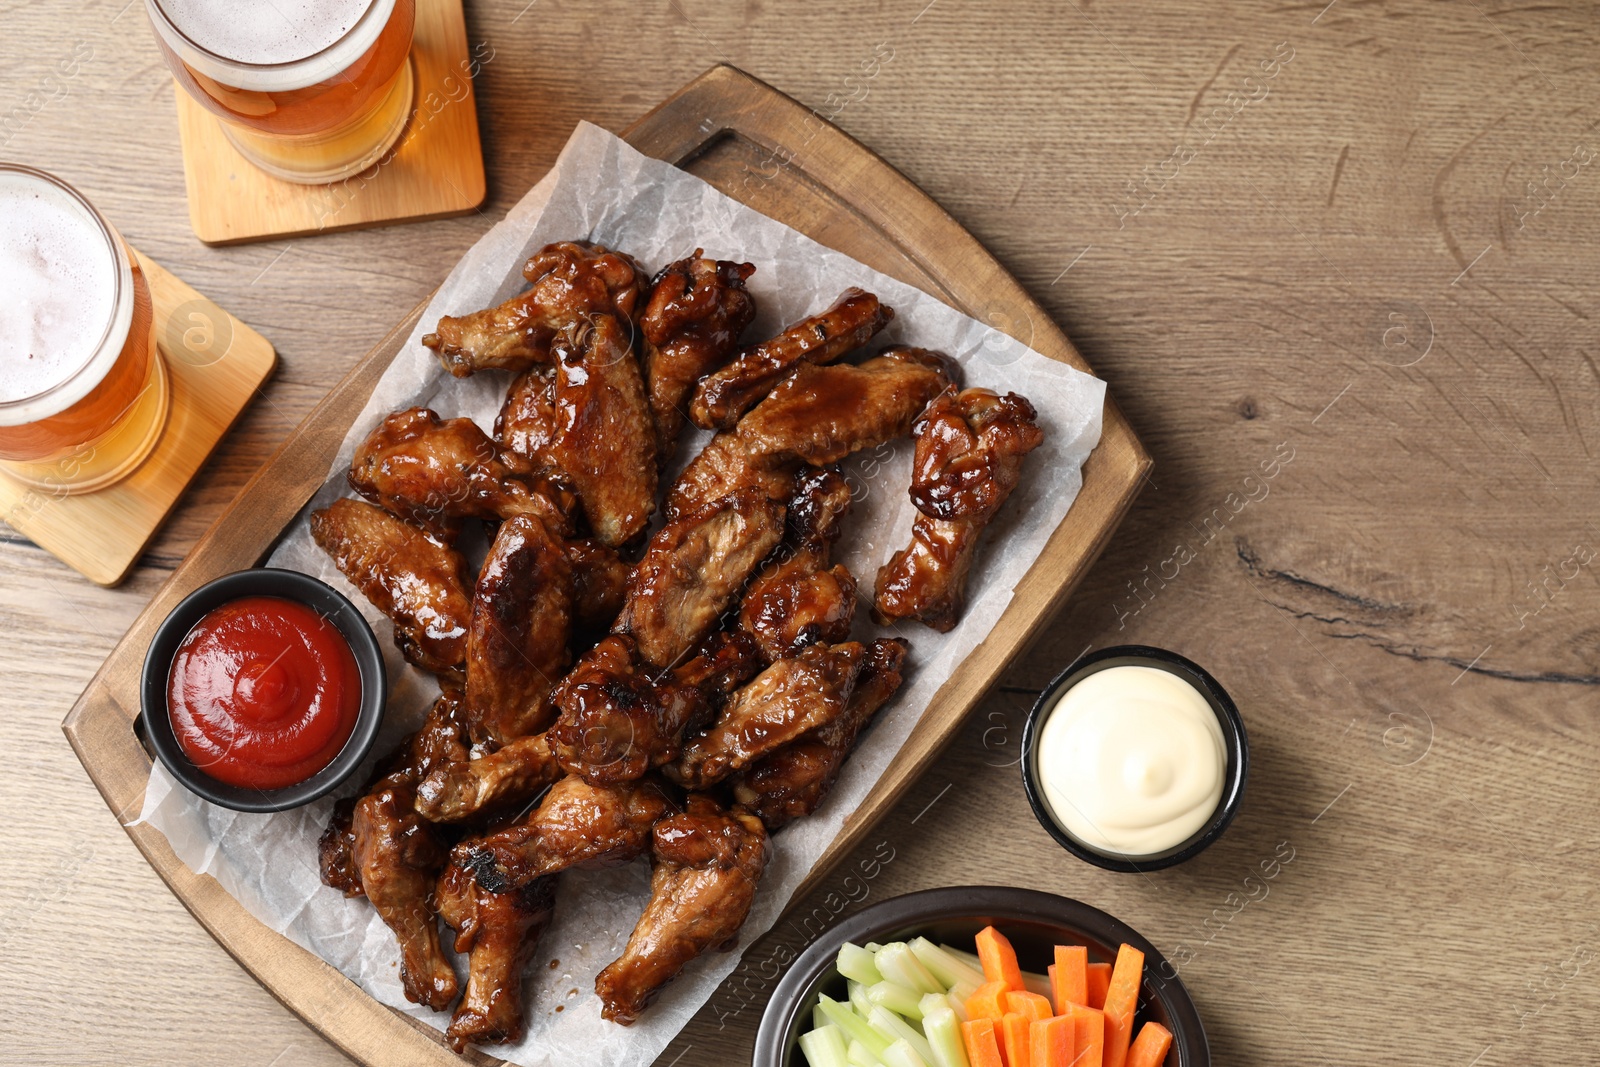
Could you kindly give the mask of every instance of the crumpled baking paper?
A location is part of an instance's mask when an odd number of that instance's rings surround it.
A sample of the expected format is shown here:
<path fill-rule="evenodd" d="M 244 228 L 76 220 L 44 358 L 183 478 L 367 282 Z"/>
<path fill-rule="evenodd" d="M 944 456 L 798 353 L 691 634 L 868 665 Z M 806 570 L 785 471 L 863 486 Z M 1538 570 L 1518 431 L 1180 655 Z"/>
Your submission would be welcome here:
<path fill-rule="evenodd" d="M 1081 488 L 1081 465 L 1100 438 L 1104 383 L 1045 357 L 987 325 L 739 203 L 692 175 L 639 152 L 599 127 L 581 123 L 549 173 L 456 265 L 347 436 L 325 484 L 275 549 L 269 565 L 301 570 L 329 582 L 360 605 L 385 646 L 393 689 L 374 760 L 420 724 L 437 690 L 430 677 L 404 664 L 389 641 L 390 625 L 343 578 L 310 539 L 306 514 L 349 492 L 344 475 L 354 448 L 387 413 L 415 405 L 431 406 L 445 418 L 466 415 L 490 431 L 509 379 L 499 372 L 453 379 L 418 341 L 445 314 L 462 314 L 502 301 L 526 286 L 519 270 L 530 253 L 555 240 L 586 238 L 632 254 L 651 272 L 702 247 L 709 256 L 756 264 L 749 286 L 761 310 L 747 337 L 767 336 L 829 304 L 849 285 L 873 291 L 897 312 L 893 323 L 870 347 L 902 342 L 947 352 L 962 364 L 966 384 L 1021 392 L 1037 407 L 1046 442 L 1028 458 L 1020 484 L 986 539 L 972 571 L 965 617 L 943 636 L 914 623 L 898 628 L 911 645 L 906 683 L 868 731 L 820 810 L 775 834 L 775 852 L 740 940 L 739 951 L 772 926 L 805 876 L 899 750 L 935 692 L 990 631 Z M 315 846 L 336 797 L 272 816 L 237 813 L 202 802 L 154 765 L 140 819 L 163 832 L 189 868 L 211 875 L 261 921 L 333 965 L 376 998 L 443 1030 L 450 1016 L 413 1005 L 402 996 L 395 940 L 365 899 L 348 900 L 319 882 Z M 643 858 L 622 868 L 562 875 L 555 916 L 527 973 L 528 1031 L 521 1043 L 490 1050 L 518 1064 L 648 1064 L 654 1059 L 736 966 L 740 952 L 712 953 L 692 963 L 633 1027 L 602 1021 L 592 981 L 599 970 L 619 955 L 648 895 L 649 866 Z M 861 582 L 863 601 L 856 627 L 860 639 L 888 634 L 866 616 L 876 571 L 908 537 L 913 511 L 908 496 L 911 442 L 903 440 L 853 458 L 845 468 L 857 496 L 835 555 Z M 701 433 L 680 450 L 679 465 L 708 438 Z M 359 787 L 364 770 L 339 795 Z"/>

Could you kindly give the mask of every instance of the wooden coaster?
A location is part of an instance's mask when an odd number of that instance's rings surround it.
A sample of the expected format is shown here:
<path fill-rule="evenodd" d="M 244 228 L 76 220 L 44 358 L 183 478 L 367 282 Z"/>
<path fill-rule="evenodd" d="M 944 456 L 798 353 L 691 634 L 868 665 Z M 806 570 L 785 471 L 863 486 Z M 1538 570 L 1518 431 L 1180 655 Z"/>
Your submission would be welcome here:
<path fill-rule="evenodd" d="M 402 221 L 416 221 L 465 214 L 481 206 L 487 192 L 472 78 L 494 54 L 469 49 L 461 0 L 418 0 L 412 56 L 416 81 L 413 115 L 398 144 L 382 161 L 358 175 L 325 185 L 301 185 L 270 176 L 245 159 L 225 136 L 219 119 L 175 85 L 192 229 L 206 244 L 221 245 L 355 229 Z"/>
<path fill-rule="evenodd" d="M 31 489 L 0 471 L 0 519 L 94 582 L 108 587 L 125 578 L 196 472 L 273 369 L 277 358 L 270 342 L 142 254 L 139 262 L 151 292 L 158 345 L 164 356 L 171 389 L 170 411 L 164 433 L 149 458 L 129 477 L 102 490 L 69 497 Z"/>

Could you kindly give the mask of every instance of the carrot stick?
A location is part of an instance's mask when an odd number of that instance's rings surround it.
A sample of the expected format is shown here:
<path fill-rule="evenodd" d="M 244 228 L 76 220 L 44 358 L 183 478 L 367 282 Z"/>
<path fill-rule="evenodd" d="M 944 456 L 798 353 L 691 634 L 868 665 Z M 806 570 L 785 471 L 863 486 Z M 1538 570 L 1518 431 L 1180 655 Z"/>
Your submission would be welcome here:
<path fill-rule="evenodd" d="M 990 981 L 979 987 L 966 1001 L 967 1015 L 973 1019 L 991 1019 L 997 1021 L 1009 1010 L 1006 1003 L 1006 995 L 1009 990 L 1004 981 Z"/>
<path fill-rule="evenodd" d="M 1074 1026 L 1076 1057 L 1074 1067 L 1103 1067 L 1105 1042 L 1106 1022 L 1104 1014 L 1099 1010 L 1074 1004 L 1071 1009 Z"/>
<path fill-rule="evenodd" d="M 985 977 L 988 982 L 1005 981 L 1008 989 L 1020 991 L 1025 989 L 1015 952 L 1007 938 L 991 926 L 983 929 L 976 936 L 976 948 Z"/>
<path fill-rule="evenodd" d="M 1160 1024 L 1153 1021 L 1147 1021 L 1132 1044 L 1125 1062 L 1125 1067 L 1161 1067 L 1172 1041 L 1172 1034 Z"/>
<path fill-rule="evenodd" d="M 1130 1040 L 1139 991 L 1142 982 L 1143 952 L 1124 943 L 1120 947 L 1105 999 L 1106 1033 L 1104 1067 L 1124 1067 Z"/>
<path fill-rule="evenodd" d="M 1054 1014 L 1048 998 L 1035 993 L 1010 991 L 1005 994 L 1006 1011 L 1021 1014 L 1032 1020 L 1042 1020 L 1050 1018 Z"/>
<path fill-rule="evenodd" d="M 1086 983 L 1087 987 L 1086 1006 L 1097 1009 L 1103 1009 L 1112 971 L 1112 965 L 1108 963 L 1092 963 L 1087 965 Z"/>
<path fill-rule="evenodd" d="M 1070 1016 L 1057 1016 L 1043 1020 L 1035 1020 L 1030 1027 L 1030 1056 L 1033 1067 L 1073 1067 L 1076 1052 L 1074 1022 Z"/>
<path fill-rule="evenodd" d="M 961 1029 L 970 1067 L 1005 1067 L 997 1037 L 995 1022 L 990 1019 L 975 1019 L 961 1024 Z"/>
<path fill-rule="evenodd" d="M 1034 1067 L 1030 1055 L 1030 1028 L 1032 1020 L 1025 1016 L 1017 1013 L 1008 1013 L 1002 1018 L 999 1028 L 1002 1037 L 1003 1053 L 1007 1067 Z"/>
<path fill-rule="evenodd" d="M 1057 945 L 1054 951 L 1055 963 L 1048 969 L 1057 1014 L 1067 1014 L 1067 1004 L 1087 1005 L 1087 949 L 1083 946 L 1067 946 Z"/>

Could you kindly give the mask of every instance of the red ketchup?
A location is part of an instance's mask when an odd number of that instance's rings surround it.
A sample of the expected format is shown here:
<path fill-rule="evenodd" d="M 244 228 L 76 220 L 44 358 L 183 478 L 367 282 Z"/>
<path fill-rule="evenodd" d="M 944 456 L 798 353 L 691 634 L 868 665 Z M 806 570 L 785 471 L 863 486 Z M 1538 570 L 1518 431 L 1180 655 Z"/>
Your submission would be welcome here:
<path fill-rule="evenodd" d="M 338 628 L 302 602 L 254 595 L 228 602 L 206 614 L 185 637 L 175 656 L 168 680 L 168 711 L 176 739 L 187 757 L 207 775 L 227 784 L 255 789 L 276 789 L 299 783 L 329 765 L 353 733 L 362 699 L 359 670 L 348 644 Z"/>

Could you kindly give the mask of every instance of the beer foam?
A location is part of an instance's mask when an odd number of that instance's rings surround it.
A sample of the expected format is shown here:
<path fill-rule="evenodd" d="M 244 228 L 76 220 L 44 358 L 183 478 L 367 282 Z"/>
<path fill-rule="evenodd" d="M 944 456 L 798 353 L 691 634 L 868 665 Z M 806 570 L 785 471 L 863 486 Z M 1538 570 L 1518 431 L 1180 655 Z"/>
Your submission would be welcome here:
<path fill-rule="evenodd" d="M 273 3 L 240 3 L 236 0 L 148 0 L 155 29 L 185 63 L 208 77 L 236 88 L 255 91 L 284 91 L 314 85 L 346 69 L 375 44 L 393 12 L 396 0 L 277 0 Z"/>
<path fill-rule="evenodd" d="M 60 187 L 32 174 L 0 170 L 0 317 L 0 403 L 13 404 L 56 388 L 89 365 L 117 312 L 117 282 L 123 265 L 97 220 L 82 203 Z M 113 345 L 97 375 L 91 367 L 69 391 L 73 396 L 54 395 L 0 413 L 0 424 L 19 424 L 47 417 L 79 400 L 115 362 L 119 347 Z"/>

